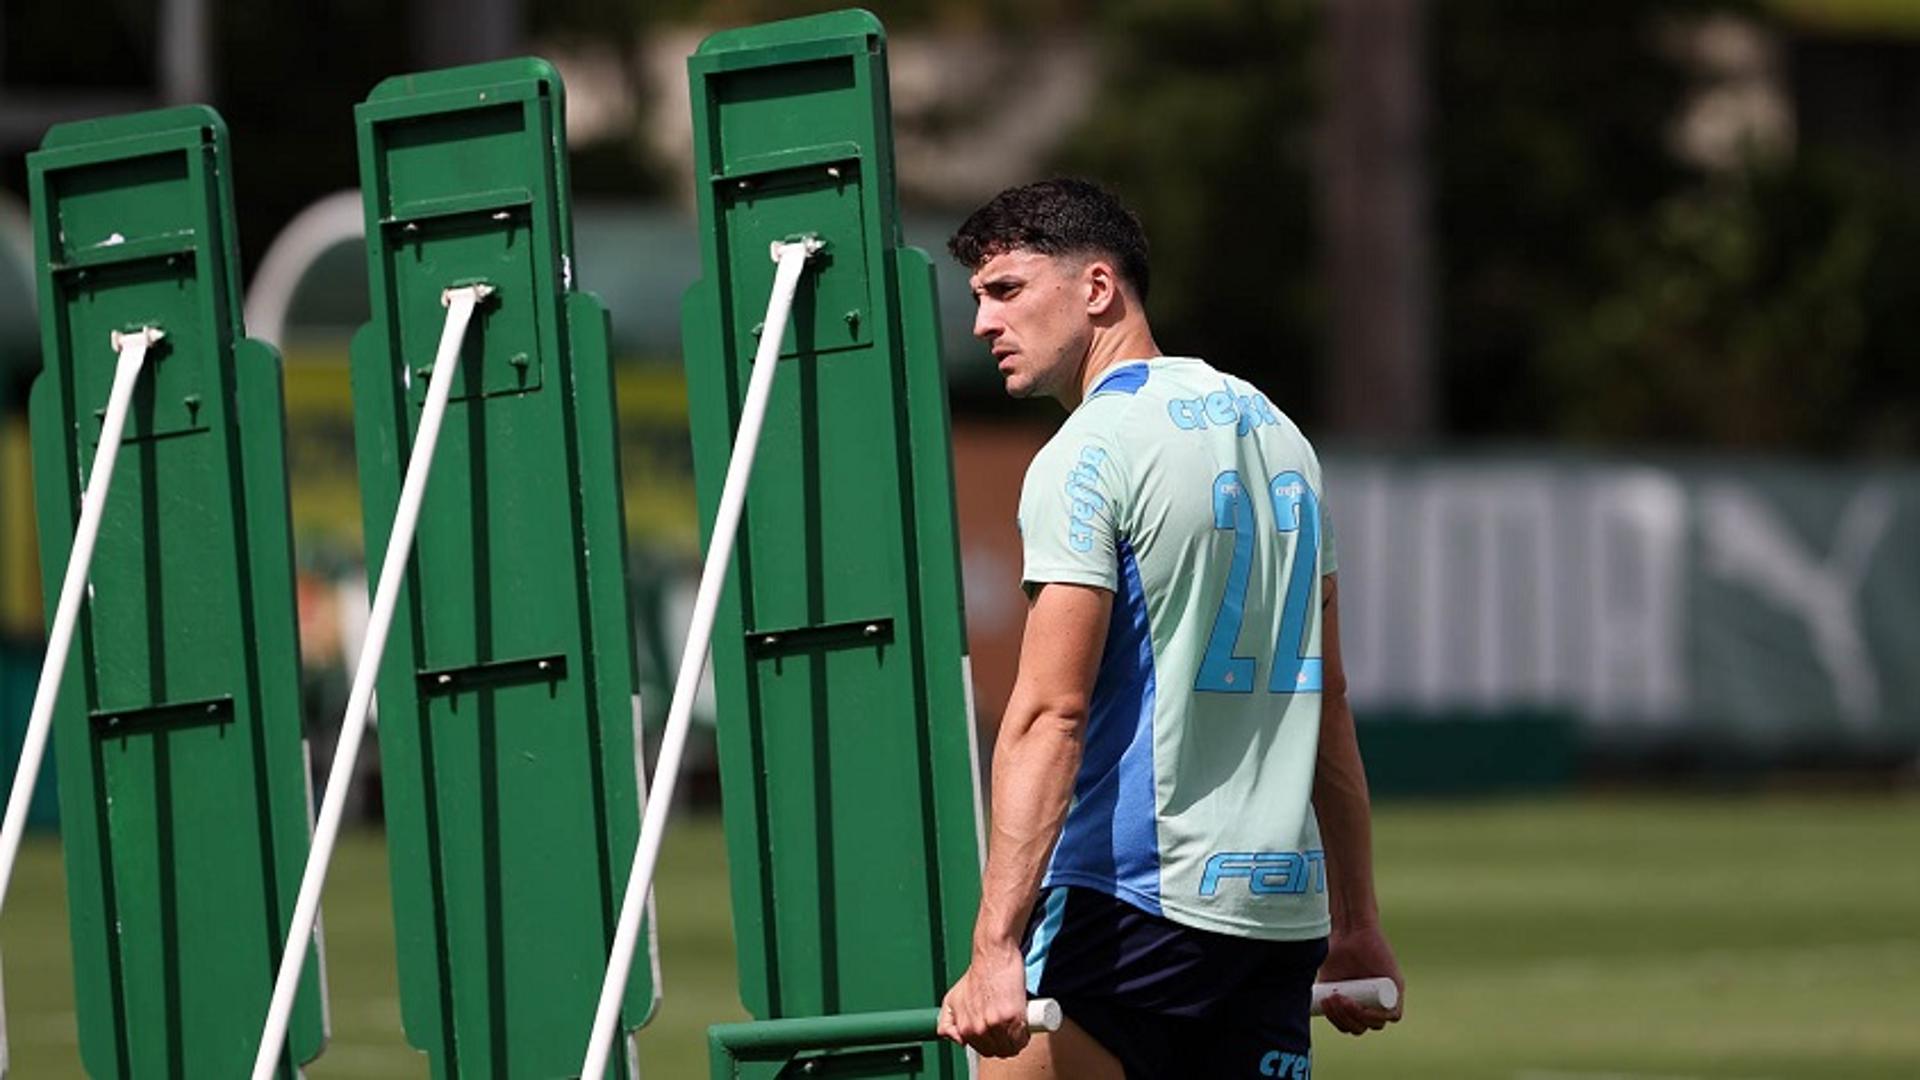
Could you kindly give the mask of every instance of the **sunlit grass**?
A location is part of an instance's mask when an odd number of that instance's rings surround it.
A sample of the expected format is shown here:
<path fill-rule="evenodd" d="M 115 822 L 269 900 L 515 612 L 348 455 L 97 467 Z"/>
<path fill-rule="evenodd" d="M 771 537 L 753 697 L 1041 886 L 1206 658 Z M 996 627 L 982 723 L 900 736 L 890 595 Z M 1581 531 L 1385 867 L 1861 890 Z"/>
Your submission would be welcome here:
<path fill-rule="evenodd" d="M 1381 808 L 1377 821 L 1380 886 L 1387 924 L 1409 979 L 1407 1020 L 1385 1033 L 1354 1041 L 1319 1027 L 1316 1074 L 1329 1078 L 1507 1078 L 1513 1080 L 1673 1080 L 1677 1078 L 1911 1078 L 1920 1071 L 1920 797 L 1581 798 L 1480 804 L 1400 803 Z M 715 819 L 689 817 L 670 828 L 658 885 L 665 1000 L 641 1042 L 643 1071 L 653 1080 L 706 1075 L 705 1027 L 739 1017 L 720 830 Z M 334 1040 L 309 1073 L 315 1080 L 417 1077 L 425 1071 L 399 1032 L 383 843 L 378 833 L 358 833 L 342 844 L 325 903 Z M 1 925 L 15 1077 L 78 1077 L 58 849 L 49 837 L 29 844 Z"/>

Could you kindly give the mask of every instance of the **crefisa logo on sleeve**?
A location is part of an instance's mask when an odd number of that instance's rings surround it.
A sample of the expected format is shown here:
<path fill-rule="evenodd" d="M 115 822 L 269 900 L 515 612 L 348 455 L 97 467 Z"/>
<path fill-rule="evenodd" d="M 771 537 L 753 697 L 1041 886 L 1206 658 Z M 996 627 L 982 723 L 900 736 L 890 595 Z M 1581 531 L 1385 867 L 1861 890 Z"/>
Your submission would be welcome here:
<path fill-rule="evenodd" d="M 1081 448 L 1078 461 L 1064 485 L 1069 498 L 1068 539 L 1074 550 L 1084 552 L 1091 550 L 1094 536 L 1092 525 L 1094 513 L 1106 509 L 1107 503 L 1097 489 L 1100 481 L 1098 469 L 1106 460 L 1108 455 L 1105 450 L 1089 445 Z"/>

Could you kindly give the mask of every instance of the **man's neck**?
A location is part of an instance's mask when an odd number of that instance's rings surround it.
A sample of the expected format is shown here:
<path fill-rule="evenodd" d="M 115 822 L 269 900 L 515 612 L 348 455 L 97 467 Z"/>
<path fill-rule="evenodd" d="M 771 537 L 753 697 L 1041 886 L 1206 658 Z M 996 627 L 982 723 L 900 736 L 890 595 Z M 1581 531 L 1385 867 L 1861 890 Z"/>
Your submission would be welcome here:
<path fill-rule="evenodd" d="M 1090 343 L 1079 381 L 1069 388 L 1075 393 L 1072 401 L 1061 396 L 1061 402 L 1070 412 L 1078 406 L 1111 368 L 1128 362 L 1149 359 L 1161 355 L 1149 329 L 1143 324 L 1130 323 L 1105 332 L 1096 333 Z"/>

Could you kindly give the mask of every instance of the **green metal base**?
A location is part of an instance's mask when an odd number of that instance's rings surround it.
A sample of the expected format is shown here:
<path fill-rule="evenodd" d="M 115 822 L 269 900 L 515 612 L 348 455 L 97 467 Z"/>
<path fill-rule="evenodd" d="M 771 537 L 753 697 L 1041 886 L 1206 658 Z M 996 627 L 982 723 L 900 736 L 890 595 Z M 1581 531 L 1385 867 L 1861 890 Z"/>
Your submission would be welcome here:
<path fill-rule="evenodd" d="M 708 1028 L 713 1080 L 768 1080 L 789 1077 L 919 1078 L 943 1075 L 940 1060 L 958 1051 L 935 1037 L 938 1015 L 936 1007 L 716 1025 Z"/>

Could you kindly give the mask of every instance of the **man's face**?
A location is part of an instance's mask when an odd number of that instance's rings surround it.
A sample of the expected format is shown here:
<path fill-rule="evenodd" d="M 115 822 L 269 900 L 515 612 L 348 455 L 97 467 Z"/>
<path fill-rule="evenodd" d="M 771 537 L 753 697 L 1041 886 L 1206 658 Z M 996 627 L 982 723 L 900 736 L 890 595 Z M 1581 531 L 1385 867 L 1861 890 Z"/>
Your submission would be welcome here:
<path fill-rule="evenodd" d="M 1073 387 L 1093 333 L 1080 260 L 1015 249 L 990 257 L 971 277 L 969 284 L 978 306 L 972 332 L 988 344 L 1012 397 L 1051 396 L 1063 399 L 1063 392 Z"/>

